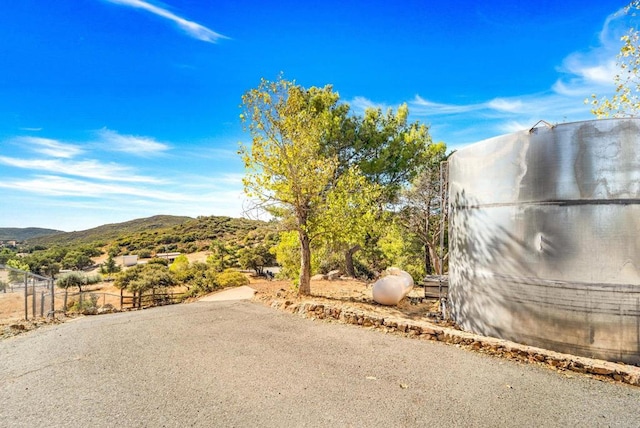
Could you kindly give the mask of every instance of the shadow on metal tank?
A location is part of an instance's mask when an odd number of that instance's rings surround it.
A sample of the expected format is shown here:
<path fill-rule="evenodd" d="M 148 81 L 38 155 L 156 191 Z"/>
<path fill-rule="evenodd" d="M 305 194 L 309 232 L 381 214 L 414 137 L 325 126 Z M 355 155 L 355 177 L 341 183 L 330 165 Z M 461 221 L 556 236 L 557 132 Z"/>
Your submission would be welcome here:
<path fill-rule="evenodd" d="M 452 316 L 462 328 L 475 332 L 568 353 L 640 365 L 640 119 L 612 119 L 562 124 L 498 137 L 478 143 L 455 153 L 449 161 L 450 213 L 450 264 L 449 293 Z"/>

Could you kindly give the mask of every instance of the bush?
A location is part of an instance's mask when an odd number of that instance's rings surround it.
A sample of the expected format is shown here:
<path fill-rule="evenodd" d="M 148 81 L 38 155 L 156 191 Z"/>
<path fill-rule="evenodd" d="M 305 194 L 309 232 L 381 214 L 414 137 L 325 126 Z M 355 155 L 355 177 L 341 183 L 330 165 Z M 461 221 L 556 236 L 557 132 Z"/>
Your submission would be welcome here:
<path fill-rule="evenodd" d="M 139 258 L 143 259 L 147 259 L 152 257 L 152 253 L 151 250 L 147 249 L 142 249 L 138 251 L 138 254 Z"/>
<path fill-rule="evenodd" d="M 67 311 L 85 314 L 93 314 L 97 313 L 97 307 L 98 297 L 96 294 L 90 293 L 88 296 L 84 295 L 81 301 L 70 300 L 67 305 Z"/>
<path fill-rule="evenodd" d="M 217 283 L 222 287 L 235 287 L 249 284 L 249 279 L 243 274 L 239 272 L 231 270 L 227 270 L 217 275 Z"/>
<path fill-rule="evenodd" d="M 148 260 L 147 264 L 158 264 L 166 266 L 170 265 L 168 260 L 164 258 L 155 257 Z"/>

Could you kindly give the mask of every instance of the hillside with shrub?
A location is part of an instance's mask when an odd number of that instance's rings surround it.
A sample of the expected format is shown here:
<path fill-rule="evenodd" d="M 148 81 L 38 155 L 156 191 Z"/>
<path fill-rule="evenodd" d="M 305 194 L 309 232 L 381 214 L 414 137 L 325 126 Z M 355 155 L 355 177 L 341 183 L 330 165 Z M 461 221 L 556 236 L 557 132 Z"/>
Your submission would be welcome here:
<path fill-rule="evenodd" d="M 64 233 L 63 231 L 52 229 L 40 228 L 36 227 L 20 228 L 2 227 L 0 230 L 0 241 L 5 241 L 9 240 L 22 241 L 48 236 L 56 234 Z"/>
<path fill-rule="evenodd" d="M 123 235 L 140 233 L 144 231 L 163 231 L 184 223 L 194 219 L 190 217 L 163 215 L 158 215 L 146 218 L 142 218 L 120 223 L 107 224 L 81 231 L 67 232 L 58 233 L 51 235 L 27 238 L 25 244 L 35 247 L 70 246 L 92 244 L 105 244 L 117 239 Z"/>

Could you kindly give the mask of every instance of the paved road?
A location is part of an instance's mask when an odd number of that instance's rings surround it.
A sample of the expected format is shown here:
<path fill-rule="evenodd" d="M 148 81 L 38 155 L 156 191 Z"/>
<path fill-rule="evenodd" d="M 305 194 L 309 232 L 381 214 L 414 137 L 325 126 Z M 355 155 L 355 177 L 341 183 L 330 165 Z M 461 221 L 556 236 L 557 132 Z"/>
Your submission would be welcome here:
<path fill-rule="evenodd" d="M 191 426 L 282 427 L 321 426 L 344 427 L 504 426 L 638 426 L 640 422 L 640 388 L 595 381 L 573 373 L 570 378 L 547 369 L 493 358 L 439 343 L 407 339 L 351 326 L 309 320 L 244 301 L 226 302 L 201 302 L 134 312 L 84 318 L 0 341 L 0 427 L 161 426 L 178 427 Z"/>

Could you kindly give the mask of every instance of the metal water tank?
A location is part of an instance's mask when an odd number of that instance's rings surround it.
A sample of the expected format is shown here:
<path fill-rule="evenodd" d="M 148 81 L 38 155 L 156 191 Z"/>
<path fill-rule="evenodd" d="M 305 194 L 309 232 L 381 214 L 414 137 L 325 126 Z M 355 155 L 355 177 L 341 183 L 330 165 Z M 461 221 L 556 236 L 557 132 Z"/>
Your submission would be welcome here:
<path fill-rule="evenodd" d="M 551 127 L 543 127 L 482 141 L 454 153 L 449 161 L 450 215 L 449 237 L 450 255 L 449 302 L 453 319 L 465 330 L 567 353 L 640 365 L 640 119 L 609 119 L 561 124 Z"/>

